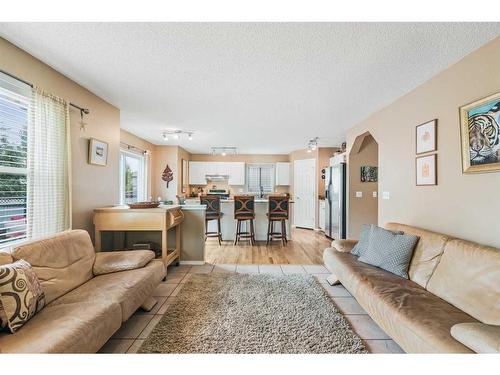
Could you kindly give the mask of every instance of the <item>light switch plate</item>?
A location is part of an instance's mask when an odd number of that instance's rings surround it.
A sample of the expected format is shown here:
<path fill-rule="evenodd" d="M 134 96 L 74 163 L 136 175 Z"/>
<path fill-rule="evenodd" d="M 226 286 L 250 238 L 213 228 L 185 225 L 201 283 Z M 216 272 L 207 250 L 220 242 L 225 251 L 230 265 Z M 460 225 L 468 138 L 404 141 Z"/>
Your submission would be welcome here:
<path fill-rule="evenodd" d="M 355 195 L 357 199 L 358 198 L 361 198 L 363 196 L 362 191 L 356 191 Z"/>
<path fill-rule="evenodd" d="M 372 196 L 374 197 L 372 198 L 377 198 L 377 191 L 373 191 Z"/>
<path fill-rule="evenodd" d="M 390 193 L 388 191 L 384 191 L 383 194 L 382 199 L 387 200 L 391 199 L 390 198 Z"/>

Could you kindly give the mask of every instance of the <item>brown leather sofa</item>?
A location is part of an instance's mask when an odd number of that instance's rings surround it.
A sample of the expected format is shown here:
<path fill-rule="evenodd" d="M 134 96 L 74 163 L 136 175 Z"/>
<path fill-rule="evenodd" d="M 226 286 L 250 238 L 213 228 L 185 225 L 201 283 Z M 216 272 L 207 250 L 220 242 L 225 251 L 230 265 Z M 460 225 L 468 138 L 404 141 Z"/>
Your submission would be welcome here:
<path fill-rule="evenodd" d="M 409 269 L 409 281 L 378 268 L 358 261 L 356 256 L 349 254 L 357 241 L 351 240 L 337 240 L 332 242 L 332 247 L 324 250 L 324 264 L 355 298 L 379 326 L 399 344 L 408 353 L 463 353 L 478 352 L 483 353 L 500 352 L 500 249 L 486 246 L 406 225 L 389 222 L 387 229 L 416 235 L 420 237 L 413 254 Z"/>
<path fill-rule="evenodd" d="M 46 296 L 46 306 L 14 334 L 4 332 L 0 333 L 0 353 L 96 353 L 131 315 L 150 298 L 153 291 L 167 273 L 161 260 L 155 260 L 153 251 L 127 251 L 95 253 L 88 232 L 81 230 L 72 230 L 44 239 L 25 244 L 16 248 L 9 254 L 3 253 L 0 257 L 0 264 L 6 264 L 22 258 L 31 264 L 40 281 Z"/>

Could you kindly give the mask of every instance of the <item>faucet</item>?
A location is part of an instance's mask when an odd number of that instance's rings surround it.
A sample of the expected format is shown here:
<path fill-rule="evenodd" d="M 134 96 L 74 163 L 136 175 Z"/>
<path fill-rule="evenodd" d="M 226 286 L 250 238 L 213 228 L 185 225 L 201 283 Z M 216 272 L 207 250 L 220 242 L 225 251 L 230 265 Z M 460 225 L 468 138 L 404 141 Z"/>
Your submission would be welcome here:
<path fill-rule="evenodd" d="M 264 190 L 262 184 L 260 187 L 260 198 L 263 198 L 264 196 Z"/>

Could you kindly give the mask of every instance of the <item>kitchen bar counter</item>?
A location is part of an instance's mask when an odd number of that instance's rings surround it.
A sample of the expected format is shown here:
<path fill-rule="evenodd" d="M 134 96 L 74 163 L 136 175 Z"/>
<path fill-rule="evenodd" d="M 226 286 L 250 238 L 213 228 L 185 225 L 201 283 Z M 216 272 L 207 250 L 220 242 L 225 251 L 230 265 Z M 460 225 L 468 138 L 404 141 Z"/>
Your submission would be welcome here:
<path fill-rule="evenodd" d="M 255 198 L 255 219 L 254 223 L 255 237 L 257 241 L 267 241 L 267 236 L 268 220 L 267 216 L 268 208 L 268 199 L 262 198 Z M 222 239 L 225 240 L 234 241 L 236 229 L 236 222 L 234 218 L 234 200 L 230 199 L 225 200 L 221 200 L 221 211 L 223 215 L 221 219 L 221 225 Z M 208 231 L 216 231 L 216 221 L 208 221 Z M 286 221 L 287 239 L 291 240 L 290 219 Z M 242 225 L 242 231 L 248 231 L 249 222 L 244 222 Z M 278 224 L 275 224 L 275 228 L 278 228 Z M 292 213 L 291 211 L 289 217 L 291 218 Z M 294 206 L 291 204 L 290 209 Z"/>

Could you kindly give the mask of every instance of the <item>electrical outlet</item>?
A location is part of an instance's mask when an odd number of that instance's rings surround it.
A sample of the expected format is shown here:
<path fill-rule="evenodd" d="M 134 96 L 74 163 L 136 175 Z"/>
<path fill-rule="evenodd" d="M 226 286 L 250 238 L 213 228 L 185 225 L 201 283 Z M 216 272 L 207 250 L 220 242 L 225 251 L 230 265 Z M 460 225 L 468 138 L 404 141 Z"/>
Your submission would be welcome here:
<path fill-rule="evenodd" d="M 383 194 L 382 199 L 387 200 L 391 199 L 390 198 L 390 193 L 388 191 L 384 191 Z"/>
<path fill-rule="evenodd" d="M 377 198 L 378 194 L 377 195 L 377 191 L 373 191 L 372 196 L 374 197 L 372 198 Z"/>

